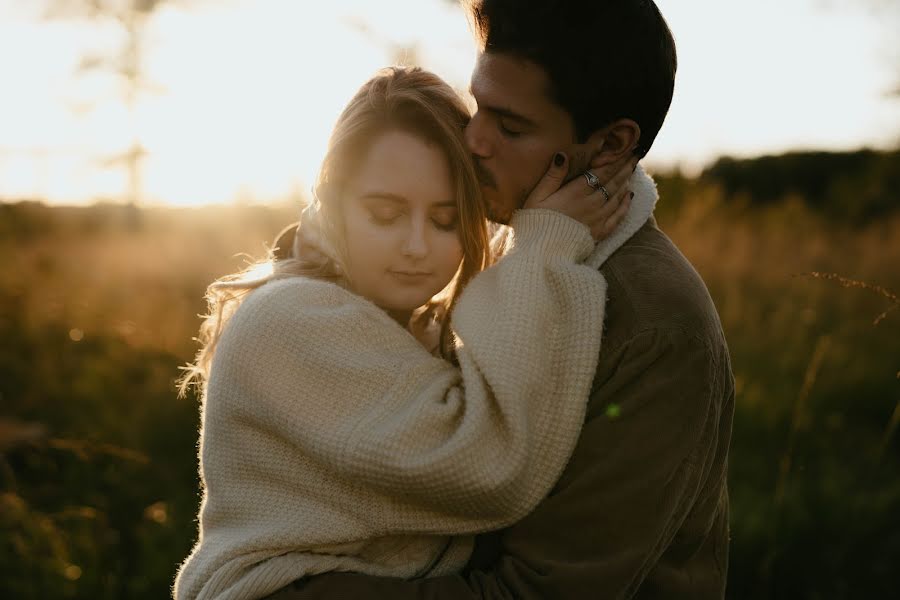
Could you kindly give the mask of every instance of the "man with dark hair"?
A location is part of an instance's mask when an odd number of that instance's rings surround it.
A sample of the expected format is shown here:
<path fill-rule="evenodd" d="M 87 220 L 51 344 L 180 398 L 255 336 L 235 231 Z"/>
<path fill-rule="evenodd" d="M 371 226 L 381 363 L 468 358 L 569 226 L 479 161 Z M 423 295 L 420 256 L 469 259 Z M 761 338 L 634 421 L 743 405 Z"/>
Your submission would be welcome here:
<path fill-rule="evenodd" d="M 526 518 L 504 530 L 478 536 L 474 554 L 463 574 L 407 581 L 346 573 L 327 574 L 299 581 L 272 596 L 280 600 L 306 600 L 326 598 L 394 599 L 557 598 L 723 598 L 728 554 L 727 462 L 733 412 L 734 386 L 727 347 L 716 310 L 698 274 L 651 218 L 600 267 L 608 283 L 606 330 L 582 434 L 565 471 L 548 497 Z M 535 1 L 479 0 L 467 5 L 482 50 L 472 77 L 471 91 L 479 107 L 467 129 L 467 139 L 478 166 L 492 218 L 503 223 L 520 207 L 558 150 L 569 156 L 571 178 L 598 171 L 609 172 L 647 154 L 669 109 L 674 87 L 676 52 L 671 32 L 652 0 Z"/>

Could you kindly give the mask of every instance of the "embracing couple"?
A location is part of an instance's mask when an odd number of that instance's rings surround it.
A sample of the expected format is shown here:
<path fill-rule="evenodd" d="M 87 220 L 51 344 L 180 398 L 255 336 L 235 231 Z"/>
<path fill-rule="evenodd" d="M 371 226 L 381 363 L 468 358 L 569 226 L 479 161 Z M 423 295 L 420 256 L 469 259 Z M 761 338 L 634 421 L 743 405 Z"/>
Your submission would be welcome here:
<path fill-rule="evenodd" d="M 723 598 L 728 550 L 727 460 L 733 409 L 733 378 L 721 324 L 702 280 L 653 220 L 656 186 L 638 165 L 653 143 L 672 100 L 676 62 L 673 36 L 652 0 L 542 1 L 482 0 L 466 5 L 481 49 L 471 81 L 475 114 L 444 81 L 420 69 L 386 69 L 361 87 L 335 125 L 309 207 L 279 238 L 262 275 L 256 269 L 219 280 L 209 287 L 210 313 L 201 329 L 202 348 L 188 375 L 204 389 L 200 465 L 203 492 L 197 544 L 179 570 L 174 589 L 176 599 L 230 599 Z"/>

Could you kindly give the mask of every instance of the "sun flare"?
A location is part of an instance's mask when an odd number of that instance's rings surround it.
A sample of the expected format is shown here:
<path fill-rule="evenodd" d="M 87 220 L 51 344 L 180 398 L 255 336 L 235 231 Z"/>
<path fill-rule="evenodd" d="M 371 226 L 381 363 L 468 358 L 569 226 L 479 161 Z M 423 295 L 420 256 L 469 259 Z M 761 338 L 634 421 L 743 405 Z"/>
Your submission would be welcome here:
<path fill-rule="evenodd" d="M 230 202 L 268 202 L 304 194 L 311 185 L 332 125 L 353 91 L 377 69 L 399 61 L 415 61 L 465 90 L 476 51 L 462 10 L 447 0 L 366 2 L 358 0 L 316 4 L 268 0 L 160 4 L 141 34 L 142 62 L 140 89 L 132 106 L 125 101 L 127 82 L 104 69 L 78 74 L 78 63 L 85 57 L 119 57 L 123 35 L 112 22 L 47 21 L 14 9 L 11 0 L 0 0 L 0 80 L 5 82 L 0 121 L 0 199 L 39 198 L 56 204 L 125 199 L 131 184 L 140 190 L 140 202 L 185 205 Z M 658 0 L 679 44 L 679 77 L 673 106 L 648 161 L 658 166 L 696 170 L 723 154 L 745 156 L 803 148 L 849 149 L 863 145 L 894 146 L 900 138 L 900 104 L 887 93 L 896 83 L 895 65 L 884 57 L 884 23 L 861 9 L 816 7 L 810 0 L 797 0 L 779 5 L 777 19 L 772 6 Z M 137 149 L 142 156 L 130 174 L 124 154 Z M 900 12 L 888 10 L 888 22 Z"/>

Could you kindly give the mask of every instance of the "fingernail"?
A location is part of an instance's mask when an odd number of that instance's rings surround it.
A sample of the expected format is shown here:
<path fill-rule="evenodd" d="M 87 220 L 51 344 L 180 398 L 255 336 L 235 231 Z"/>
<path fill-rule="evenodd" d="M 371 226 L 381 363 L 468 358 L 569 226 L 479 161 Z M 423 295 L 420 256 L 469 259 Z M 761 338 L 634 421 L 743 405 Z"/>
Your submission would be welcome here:
<path fill-rule="evenodd" d="M 554 157 L 553 161 L 555 166 L 559 167 L 563 165 L 565 161 L 566 157 L 564 156 L 566 155 L 561 152 L 557 152 L 554 156 Z"/>

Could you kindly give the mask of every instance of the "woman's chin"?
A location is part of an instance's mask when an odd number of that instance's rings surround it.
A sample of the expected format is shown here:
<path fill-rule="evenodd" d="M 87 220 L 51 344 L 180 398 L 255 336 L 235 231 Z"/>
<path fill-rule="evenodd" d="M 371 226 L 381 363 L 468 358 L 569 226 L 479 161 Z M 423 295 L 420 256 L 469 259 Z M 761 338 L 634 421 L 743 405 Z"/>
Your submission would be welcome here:
<path fill-rule="evenodd" d="M 388 312 L 412 312 L 428 303 L 434 295 L 441 291 L 439 289 L 435 291 L 428 289 L 397 291 L 397 293 L 381 295 L 374 303 Z"/>

